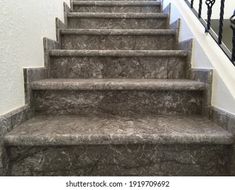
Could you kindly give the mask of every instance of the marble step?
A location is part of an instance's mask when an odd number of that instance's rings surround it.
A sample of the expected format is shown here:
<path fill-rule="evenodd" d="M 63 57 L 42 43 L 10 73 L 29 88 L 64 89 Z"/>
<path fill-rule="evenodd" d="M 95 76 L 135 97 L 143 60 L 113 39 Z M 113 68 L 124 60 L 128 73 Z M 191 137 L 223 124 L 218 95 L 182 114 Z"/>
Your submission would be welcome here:
<path fill-rule="evenodd" d="M 68 28 L 87 29 L 164 29 L 169 28 L 169 21 L 168 16 L 167 14 L 159 13 L 104 13 L 78 13 L 72 12 L 67 15 L 68 17 Z"/>
<path fill-rule="evenodd" d="M 124 116 L 136 114 L 140 115 L 157 114 L 167 114 L 171 115 L 180 114 L 201 114 L 203 110 L 204 94 L 207 87 L 204 83 L 188 80 L 177 80 L 135 79 L 47 79 L 44 80 L 32 82 L 31 87 L 33 91 L 32 94 L 32 104 L 36 113 L 53 114 L 92 114 L 105 113 Z"/>
<path fill-rule="evenodd" d="M 181 79 L 186 77 L 186 71 L 188 66 L 187 62 L 188 56 L 188 52 L 179 50 L 166 50 L 164 51 L 156 50 L 103 50 L 54 50 L 50 52 L 50 66 L 49 64 L 50 77 L 55 78 L 126 78 L 135 78 L 158 79 Z"/>
<path fill-rule="evenodd" d="M 42 115 L 31 119 L 20 126 L 14 129 L 4 137 L 4 145 L 8 150 L 8 167 L 5 172 L 9 175 L 35 175 L 72 176 L 119 175 L 124 176 L 135 175 L 139 176 L 154 175 L 194 175 L 229 175 L 229 171 L 231 145 L 233 141 L 232 135 L 207 119 L 199 116 L 170 116 L 160 115 L 140 117 L 124 117 L 107 115 L 85 116 L 66 115 L 60 116 L 48 116 Z"/>
<path fill-rule="evenodd" d="M 176 31 L 171 29 L 160 29 L 156 30 L 136 29 L 137 30 L 129 29 L 73 29 L 65 30 L 60 30 L 61 37 L 61 41 L 62 49 L 66 49 L 91 50 L 139 50 L 165 50 L 176 49 L 177 47 L 176 43 L 177 39 Z"/>
<path fill-rule="evenodd" d="M 161 4 L 160 2 L 154 1 L 75 1 L 77 2 L 73 2 L 73 11 L 76 12 L 99 12 L 122 13 L 120 12 L 126 13 L 130 12 L 139 13 L 153 13 L 160 12 L 162 11 Z"/>

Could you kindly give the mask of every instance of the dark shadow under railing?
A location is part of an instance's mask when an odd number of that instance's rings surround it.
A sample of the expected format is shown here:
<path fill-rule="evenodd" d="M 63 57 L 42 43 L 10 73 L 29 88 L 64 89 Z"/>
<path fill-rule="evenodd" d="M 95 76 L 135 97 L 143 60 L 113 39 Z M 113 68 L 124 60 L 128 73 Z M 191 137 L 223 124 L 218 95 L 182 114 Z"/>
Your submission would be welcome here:
<path fill-rule="evenodd" d="M 211 20 L 213 9 L 214 3 L 215 5 L 216 0 L 199 0 L 198 8 L 196 11 L 195 6 L 195 1 L 193 0 L 185 0 L 186 4 L 190 7 L 192 11 L 195 15 L 200 21 L 205 28 L 205 32 L 210 34 L 212 37 L 223 51 L 226 54 L 233 64 L 235 67 L 235 9 L 233 15 L 231 15 L 230 20 L 230 25 L 232 32 L 231 42 L 232 42 L 231 49 L 230 49 L 223 43 L 224 31 L 223 32 L 224 21 L 225 1 L 226 0 L 218 0 L 216 1 L 220 1 L 220 10 L 218 31 L 217 33 L 212 29 L 211 24 Z M 204 4 L 207 9 L 207 18 L 205 19 L 202 18 L 202 12 L 203 6 Z"/>

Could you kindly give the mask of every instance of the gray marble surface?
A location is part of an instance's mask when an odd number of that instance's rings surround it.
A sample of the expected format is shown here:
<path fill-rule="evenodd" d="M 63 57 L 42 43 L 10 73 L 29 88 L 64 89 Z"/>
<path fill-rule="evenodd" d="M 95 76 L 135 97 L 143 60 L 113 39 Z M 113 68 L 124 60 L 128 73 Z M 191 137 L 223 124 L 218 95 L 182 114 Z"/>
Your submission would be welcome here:
<path fill-rule="evenodd" d="M 173 176 L 212 176 L 231 175 L 231 171 L 229 157 L 230 147 L 225 145 L 195 145 L 191 144 L 187 145 L 178 144 L 162 145 L 140 144 L 133 145 L 129 144 L 127 145 L 90 145 L 68 146 L 36 146 L 32 147 L 30 146 L 9 147 L 9 152 L 10 156 L 9 163 L 9 167 L 7 171 L 7 175 L 46 176 L 130 176 L 164 176 L 168 175 Z"/>
<path fill-rule="evenodd" d="M 136 30 L 130 29 L 62 29 L 60 30 L 61 34 L 68 34 L 87 35 L 122 35 L 124 36 L 129 35 L 140 36 L 144 35 L 148 36 L 155 35 L 174 35 L 176 34 L 176 30 L 174 29 L 134 29 Z"/>
<path fill-rule="evenodd" d="M 193 114 L 202 114 L 203 108 L 203 90 L 164 90 L 160 91 L 146 90 L 36 90 L 33 94 L 33 105 L 36 113 L 55 114 L 80 114 L 107 113 L 124 116 L 137 114 L 141 115 L 156 114 L 165 114 L 169 115 L 182 114 L 188 115 Z"/>
<path fill-rule="evenodd" d="M 212 106 L 211 105 L 212 86 L 213 70 L 209 69 L 208 69 L 191 69 L 190 74 L 189 72 L 189 77 L 190 79 L 203 82 L 207 84 L 207 88 L 204 95 L 204 107 L 205 107 L 203 115 L 208 117 L 209 119 L 210 110 Z"/>
<path fill-rule="evenodd" d="M 121 6 L 119 7 L 126 6 L 134 6 L 132 7 L 139 6 L 149 5 L 152 6 L 157 6 L 161 7 L 161 2 L 153 0 L 151 2 L 150 0 L 148 1 L 138 0 L 140 1 L 132 0 L 127 0 L 129 1 L 123 0 L 118 0 L 118 2 L 116 1 L 108 0 L 104 1 L 106 0 L 95 1 L 97 0 L 80 0 L 78 1 L 73 1 L 73 5 L 88 6 Z"/>
<path fill-rule="evenodd" d="M 185 78 L 186 74 L 187 60 L 188 52 L 179 50 L 54 50 L 50 52 L 51 61 L 50 68 L 50 73 L 52 78 L 154 78 L 167 79 L 165 78 L 174 79 Z"/>
<path fill-rule="evenodd" d="M 3 143 L 4 136 L 13 129 L 19 125 L 33 116 L 32 110 L 30 109 L 29 105 L 26 105 L 18 109 L 12 111 L 6 114 L 0 116 L 0 176 L 4 175 L 4 171 L 5 155 L 5 149 Z"/>
<path fill-rule="evenodd" d="M 44 67 L 40 67 L 42 68 L 24 68 L 24 81 L 25 97 L 25 103 L 30 104 L 31 100 L 31 90 L 30 83 L 33 81 L 40 80 L 48 78 L 48 70 Z"/>
<path fill-rule="evenodd" d="M 158 13 L 152 14 L 150 13 L 146 14 L 142 13 L 135 14 L 137 13 L 104 13 L 70 13 L 68 16 L 68 28 L 89 29 L 142 29 L 163 29 L 168 28 L 168 15 L 162 14 L 163 13 Z"/>
<path fill-rule="evenodd" d="M 90 18 L 156 18 L 154 19 L 162 18 L 164 19 L 168 17 L 168 15 L 163 13 L 92 13 L 86 12 L 84 13 L 70 12 L 68 16 L 69 17 L 78 17 L 85 18 L 83 17 Z"/>
<path fill-rule="evenodd" d="M 209 118 L 218 125 L 222 127 L 226 130 L 227 130 L 233 134 L 235 135 L 235 115 L 232 114 L 224 111 L 220 109 L 215 107 L 211 107 Z"/>
<path fill-rule="evenodd" d="M 125 13 L 130 12 L 149 13 L 153 13 L 160 12 L 161 10 L 161 4 L 160 2 L 152 1 L 144 1 L 146 2 L 138 1 L 117 1 L 119 2 L 111 1 L 78 1 L 73 3 L 73 11 L 80 12 L 108 12 L 113 13 L 117 12 L 118 13 L 122 12 Z"/>
<path fill-rule="evenodd" d="M 62 49 L 73 49 L 98 50 L 96 49 L 103 50 L 151 50 L 169 50 L 176 49 L 176 32 L 173 30 L 122 30 L 118 29 L 108 30 L 105 29 L 101 30 L 96 30 L 62 30 L 61 32 L 62 38 L 61 36 Z"/>
<path fill-rule="evenodd" d="M 64 24 L 56 19 L 57 42 L 44 38 L 45 65 L 47 69 L 33 70 L 25 70 L 25 81 L 27 90 L 30 97 L 31 110 L 36 116 L 22 124 L 28 117 L 28 110 L 12 114 L 10 118 L 0 117 L 0 140 L 4 140 L 5 147 L 0 147 L 0 176 L 3 170 L 5 175 L 151 175 L 233 175 L 235 166 L 234 157 L 234 118 L 213 109 L 209 114 L 214 123 L 205 118 L 205 110 L 210 108 L 210 91 L 211 77 L 210 72 L 190 71 L 192 42 L 188 41 L 177 44 L 180 21 L 175 22 L 170 27 L 169 22 L 170 5 L 163 10 L 159 2 L 124 1 L 88 2 L 71 1 L 71 9 L 64 2 Z M 46 77 L 58 78 L 59 79 L 38 80 Z M 5 133 L 20 124 L 4 137 Z M 216 124 L 221 124 L 225 129 L 221 128 Z"/>
<path fill-rule="evenodd" d="M 157 114 L 202 114 L 203 105 L 203 93 L 206 87 L 204 83 L 188 80 L 168 80 L 120 79 L 89 79 L 85 80 L 73 79 L 50 79 L 46 80 L 38 81 L 33 82 L 31 86 L 33 90 L 33 105 L 37 113 L 58 114 L 76 114 L 99 113 L 108 113 L 121 115 L 144 114 L 144 115 L 152 113 Z"/>
<path fill-rule="evenodd" d="M 88 54 L 87 56 L 80 55 L 62 56 L 51 56 L 49 69 L 51 78 L 78 78 L 82 79 L 95 78 L 122 78 L 145 79 L 181 79 L 186 78 L 186 64 L 187 56 L 164 56 L 135 56 L 129 57 L 120 55 L 115 57 L 107 55 L 107 56 L 94 55 L 94 56 Z"/>
<path fill-rule="evenodd" d="M 102 115 L 79 116 L 77 115 L 61 116 L 38 116 L 26 122 L 9 133 L 4 138 L 5 144 L 13 146 L 64 145 L 95 144 L 125 144 L 132 143 L 136 144 L 140 143 L 161 144 L 176 144 L 174 143 L 187 144 L 199 143 L 206 144 L 231 144 L 233 141 L 232 135 L 207 119 L 199 116 L 165 116 L 161 115 L 153 116 L 148 116 L 124 117 L 108 115 Z"/>
<path fill-rule="evenodd" d="M 31 117 L 32 117 L 32 109 L 31 111 L 29 105 L 24 105 L 26 106 L 21 107 L 6 114 L 0 116 L 0 145 L 2 144 L 3 138 L 6 133 L 10 131 L 17 126 Z"/>
<path fill-rule="evenodd" d="M 64 57 L 73 56 L 103 56 L 122 57 L 131 57 L 135 56 L 140 57 L 157 56 L 162 57 L 160 56 L 171 57 L 177 56 L 181 57 L 185 57 L 188 56 L 188 51 L 182 50 L 52 50 L 48 53 L 52 56 L 59 56 L 61 57 L 66 56 Z"/>
<path fill-rule="evenodd" d="M 166 80 L 160 79 L 45 79 L 43 80 L 35 81 L 31 83 L 31 88 L 34 90 L 122 90 L 151 90 L 155 91 L 160 90 L 160 91 L 169 90 L 175 91 L 179 90 L 183 91 L 185 90 L 192 91 L 205 90 L 206 88 L 205 83 L 197 81 L 182 79 L 175 80 L 167 79 Z"/>

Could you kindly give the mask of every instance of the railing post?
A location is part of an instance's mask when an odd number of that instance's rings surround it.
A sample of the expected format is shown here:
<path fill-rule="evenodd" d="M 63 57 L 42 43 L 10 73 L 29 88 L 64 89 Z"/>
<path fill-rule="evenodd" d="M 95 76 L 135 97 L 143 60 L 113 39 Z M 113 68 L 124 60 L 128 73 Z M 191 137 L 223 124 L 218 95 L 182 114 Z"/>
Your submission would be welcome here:
<path fill-rule="evenodd" d="M 199 5 L 198 14 L 198 18 L 201 18 L 202 8 L 202 0 L 199 0 Z"/>
<path fill-rule="evenodd" d="M 232 30 L 233 30 L 232 45 L 232 59 L 231 57 L 233 63 L 235 60 L 235 10 L 234 12 L 230 19 L 231 25 Z"/>
<path fill-rule="evenodd" d="M 212 12 L 212 8 L 215 3 L 215 0 L 206 0 L 206 2 L 205 2 L 207 6 L 208 9 L 207 14 L 207 26 L 205 30 L 205 32 L 209 32 L 209 31 L 211 27 L 211 20 Z"/>
<path fill-rule="evenodd" d="M 191 8 L 195 7 L 194 6 L 194 0 L 191 0 Z"/>
<path fill-rule="evenodd" d="M 223 29 L 224 15 L 224 8 L 225 0 L 221 0 L 220 13 L 219 27 L 218 40 L 218 44 L 222 44 L 223 33 Z"/>

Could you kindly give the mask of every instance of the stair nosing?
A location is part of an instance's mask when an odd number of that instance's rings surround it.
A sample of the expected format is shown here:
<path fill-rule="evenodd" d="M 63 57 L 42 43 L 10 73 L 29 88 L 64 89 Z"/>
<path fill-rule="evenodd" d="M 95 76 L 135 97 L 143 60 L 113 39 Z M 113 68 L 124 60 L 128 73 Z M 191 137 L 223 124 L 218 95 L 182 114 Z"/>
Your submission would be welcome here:
<path fill-rule="evenodd" d="M 63 116 L 51 116 L 41 115 L 33 118 L 14 129 L 4 137 L 4 144 L 8 146 L 23 145 L 23 146 L 32 145 L 41 145 L 45 146 L 50 145 L 69 145 L 92 144 L 140 144 L 144 143 L 155 144 L 222 144 L 233 144 L 233 135 L 207 118 L 200 115 L 192 116 L 182 116 L 184 115 L 174 116 L 153 115 L 138 117 L 124 117 L 108 115 L 95 115 L 81 116 L 77 115 Z M 118 128 L 121 132 L 116 132 L 114 127 L 116 123 Z M 36 127 L 32 128 L 33 124 Z M 85 122 L 87 125 L 83 126 Z M 141 128 L 135 128 L 139 126 Z"/>
<path fill-rule="evenodd" d="M 183 57 L 187 57 L 188 55 L 188 51 L 184 50 L 51 50 L 50 52 L 49 50 L 49 55 L 52 56 L 61 57 L 66 56 L 66 57 L 70 56 L 83 57 L 87 56 L 91 57 L 100 56 L 122 57 L 156 57 L 162 57 L 160 56 L 169 57 L 176 56 Z"/>
<path fill-rule="evenodd" d="M 83 6 L 102 6 L 100 7 L 105 6 L 161 6 L 161 2 L 151 1 L 142 1 L 138 2 L 134 1 L 117 1 L 119 2 L 111 1 L 81 1 L 77 2 L 73 2 L 73 5 L 78 6 L 78 5 Z"/>
<path fill-rule="evenodd" d="M 160 13 L 111 13 L 91 12 L 81 12 L 83 13 L 75 12 L 71 12 L 66 15 L 70 18 L 76 17 L 83 18 L 118 18 L 129 19 L 134 18 L 132 19 L 145 18 L 168 18 L 169 15 L 168 14 Z"/>
<path fill-rule="evenodd" d="M 148 90 L 161 91 L 165 90 L 182 91 L 190 91 L 205 90 L 207 86 L 202 82 L 184 79 L 45 79 L 43 80 L 35 81 L 31 83 L 32 90 L 95 90 L 93 91 L 100 90 Z"/>
<path fill-rule="evenodd" d="M 211 137 L 204 137 L 204 135 L 178 135 L 180 136 L 173 135 L 171 136 L 167 135 L 163 135 L 147 134 L 145 139 L 144 134 L 141 140 L 138 135 L 132 135 L 128 136 L 120 135 L 92 135 L 94 136 L 88 135 L 87 136 L 81 135 L 74 135 L 74 138 L 70 135 L 67 137 L 63 137 L 55 136 L 52 141 L 52 136 L 44 137 L 43 142 L 40 136 L 34 136 L 30 137 L 24 136 L 13 140 L 10 135 L 4 138 L 4 144 L 14 146 L 44 146 L 73 145 L 95 145 L 118 144 L 143 144 L 141 143 L 148 144 L 205 144 L 220 144 L 229 145 L 233 143 L 232 135 L 228 135 L 224 139 L 224 135 L 220 137 L 211 135 Z M 195 137 L 198 138 L 196 141 Z M 25 140 L 21 139 L 25 138 Z M 30 143 L 27 142 L 30 141 Z"/>
<path fill-rule="evenodd" d="M 86 35 L 176 35 L 177 31 L 173 29 L 63 29 L 59 32 L 63 35 L 71 35 L 75 34 Z"/>

